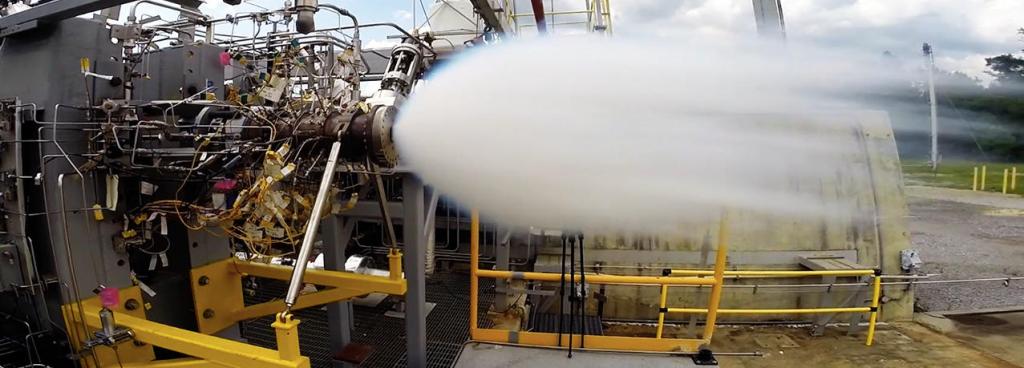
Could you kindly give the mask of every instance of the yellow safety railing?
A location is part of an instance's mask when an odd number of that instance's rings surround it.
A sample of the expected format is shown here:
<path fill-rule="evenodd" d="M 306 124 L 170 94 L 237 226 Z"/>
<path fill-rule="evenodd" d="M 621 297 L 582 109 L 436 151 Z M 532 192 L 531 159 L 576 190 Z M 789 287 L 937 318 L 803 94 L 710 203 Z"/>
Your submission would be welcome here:
<path fill-rule="evenodd" d="M 872 289 L 871 306 L 861 307 L 788 308 L 784 309 L 729 309 L 721 308 L 714 310 L 703 308 L 675 308 L 667 307 L 668 284 L 663 285 L 660 296 L 659 313 L 656 337 L 661 338 L 663 333 L 665 316 L 669 313 L 690 313 L 707 314 L 708 325 L 713 325 L 716 314 L 818 314 L 841 313 L 870 313 L 866 345 L 872 345 L 877 319 L 881 285 L 881 275 L 880 270 L 866 269 L 854 270 L 726 270 L 722 272 L 725 276 L 741 277 L 745 276 L 762 277 L 802 277 L 823 276 L 846 277 L 857 276 L 872 276 Z M 714 275 L 718 278 L 718 269 L 714 270 L 666 270 L 663 274 L 668 275 L 699 276 Z M 715 299 L 715 292 L 712 291 L 713 303 L 717 305 L 719 300 Z"/>
<path fill-rule="evenodd" d="M 571 280 L 573 282 L 583 279 L 582 275 L 566 276 L 554 273 L 524 272 L 497 270 L 479 270 L 479 213 L 473 209 L 471 215 L 470 278 L 469 325 L 471 339 L 477 341 L 555 347 L 575 347 L 605 350 L 671 352 L 697 352 L 701 346 L 709 344 L 714 331 L 724 276 L 728 241 L 727 220 L 724 215 L 719 226 L 718 247 L 714 270 L 710 270 L 712 278 L 696 277 L 642 276 L 632 276 L 593 274 L 588 273 L 585 277 L 587 282 L 595 284 L 660 286 L 663 292 L 661 302 L 663 307 L 665 303 L 665 290 L 671 285 L 704 285 L 711 286 L 712 290 L 708 307 L 704 310 L 708 315 L 703 334 L 700 339 L 661 339 L 661 326 L 663 314 L 660 318 L 657 338 L 576 334 L 574 330 L 567 334 L 505 330 L 478 327 L 479 277 L 512 280 L 549 281 Z M 579 338 L 585 335 L 587 339 Z"/>

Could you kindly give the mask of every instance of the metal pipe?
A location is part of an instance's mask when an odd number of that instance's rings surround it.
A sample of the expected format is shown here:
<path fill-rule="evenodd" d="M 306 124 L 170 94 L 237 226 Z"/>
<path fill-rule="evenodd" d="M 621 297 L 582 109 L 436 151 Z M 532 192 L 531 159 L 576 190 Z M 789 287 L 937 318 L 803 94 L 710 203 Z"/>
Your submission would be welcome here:
<path fill-rule="evenodd" d="M 716 283 L 714 279 L 690 277 L 632 276 L 608 275 L 598 274 L 593 274 L 586 278 L 595 284 L 631 284 L 654 285 L 713 285 Z M 577 282 L 581 280 L 581 275 L 576 275 L 570 279 L 568 276 L 564 278 L 557 273 L 527 272 L 492 270 L 477 270 L 478 277 L 509 279 L 517 279 L 539 281 L 559 281 L 563 279 L 572 282 Z"/>
<path fill-rule="evenodd" d="M 869 321 L 869 325 L 866 343 L 867 346 L 872 346 L 877 319 L 880 295 L 881 293 L 881 277 L 874 277 L 872 303 L 870 308 L 871 312 Z"/>
<path fill-rule="evenodd" d="M 539 33 L 543 34 L 547 33 L 547 26 L 546 22 L 544 9 L 543 0 L 531 0 L 531 3 L 536 26 L 537 26 Z"/>
<path fill-rule="evenodd" d="M 866 312 L 871 312 L 871 307 L 838 307 L 836 308 L 811 308 L 801 309 L 797 308 L 769 309 L 718 309 L 717 314 L 816 314 L 839 313 Z M 667 308 L 667 313 L 696 313 L 701 314 L 710 312 L 705 308 Z"/>
<path fill-rule="evenodd" d="M 796 277 L 819 276 L 863 276 L 875 274 L 875 270 L 868 269 L 864 270 L 809 270 L 805 271 L 801 270 L 724 270 L 724 276 L 785 276 Z M 672 269 L 670 275 L 677 275 L 696 276 L 701 275 L 706 276 L 715 274 L 715 270 L 680 270 Z"/>
<path fill-rule="evenodd" d="M 721 298 L 725 264 L 728 250 L 728 214 L 723 210 L 719 226 L 718 237 L 718 245 L 716 249 L 716 258 L 714 278 L 708 309 L 707 320 L 702 337 L 705 341 L 710 342 L 715 328 L 715 323 Z"/>
<path fill-rule="evenodd" d="M 285 300 L 286 312 L 281 315 L 287 314 L 295 303 L 302 286 L 305 271 L 308 264 L 308 259 L 314 243 L 324 205 L 328 198 L 333 180 L 341 146 L 340 141 L 335 141 L 332 145 L 317 195 L 313 205 L 310 217 L 308 221 L 300 248 L 290 280 Z"/>
<path fill-rule="evenodd" d="M 75 303 L 80 317 L 83 335 L 88 336 L 89 329 L 85 319 L 85 314 L 81 296 L 79 290 L 75 268 L 73 264 L 73 247 L 71 246 L 67 216 L 64 186 L 64 181 L 65 173 L 58 174 L 58 183 L 59 197 L 62 209 L 61 213 L 61 217 L 63 228 L 63 234 L 65 246 L 65 259 L 71 281 L 71 291 L 69 294 L 75 299 L 71 302 Z M 92 355 L 94 363 L 98 364 L 97 358 L 94 351 Z M 73 321 L 68 321 L 68 325 L 73 325 Z M 77 337 L 70 336 L 72 339 Z"/>
<path fill-rule="evenodd" d="M 662 338 L 663 330 L 665 320 L 667 297 L 668 285 L 662 285 L 661 288 L 659 306 L 659 312 L 657 328 L 656 333 L 656 338 Z"/>
<path fill-rule="evenodd" d="M 207 16 L 200 12 L 193 11 L 182 7 L 177 7 L 167 4 L 160 3 L 152 0 L 139 0 L 130 8 L 129 15 L 127 19 L 129 23 L 134 23 L 137 18 L 135 16 L 137 7 L 144 3 L 154 5 L 194 16 L 205 21 Z"/>
<path fill-rule="evenodd" d="M 471 213 L 470 248 L 470 281 L 469 320 L 470 338 L 474 340 L 478 326 L 478 293 L 479 283 L 478 279 L 479 265 L 478 257 L 479 249 L 479 215 L 478 210 L 472 208 Z"/>

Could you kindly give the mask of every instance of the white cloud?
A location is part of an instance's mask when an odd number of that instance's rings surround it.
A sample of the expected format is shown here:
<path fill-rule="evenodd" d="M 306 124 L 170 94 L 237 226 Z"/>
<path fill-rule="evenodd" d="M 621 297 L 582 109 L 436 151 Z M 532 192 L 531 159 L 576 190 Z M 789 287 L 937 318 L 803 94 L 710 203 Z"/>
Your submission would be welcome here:
<path fill-rule="evenodd" d="M 935 48 L 939 67 L 956 69 L 984 79 L 984 58 L 1004 53 L 1019 51 L 1024 45 L 1016 30 L 1024 25 L 1024 0 L 782 0 L 788 39 L 793 42 L 825 45 L 872 53 L 890 51 L 899 56 L 912 57 L 919 54 L 921 43 L 929 41 Z M 646 37 L 665 37 L 694 36 L 705 38 L 753 37 L 756 33 L 751 0 L 632 0 L 613 3 L 615 33 L 625 36 Z"/>
<path fill-rule="evenodd" d="M 404 10 L 396 10 L 392 13 L 392 17 L 396 20 L 405 21 L 403 20 L 408 20 L 412 19 L 413 15 L 410 11 Z"/>

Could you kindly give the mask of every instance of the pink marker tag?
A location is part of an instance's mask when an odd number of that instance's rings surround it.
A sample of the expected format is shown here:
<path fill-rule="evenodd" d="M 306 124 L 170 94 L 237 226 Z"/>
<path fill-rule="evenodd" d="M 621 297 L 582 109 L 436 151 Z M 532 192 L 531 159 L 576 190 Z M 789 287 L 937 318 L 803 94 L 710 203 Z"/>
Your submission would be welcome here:
<path fill-rule="evenodd" d="M 231 63 L 232 58 L 229 52 L 220 52 L 219 57 L 220 63 L 224 66 L 230 65 Z"/>
<path fill-rule="evenodd" d="M 111 308 L 116 307 L 119 303 L 119 290 L 116 288 L 108 287 L 100 290 L 99 294 L 102 305 L 106 308 Z"/>

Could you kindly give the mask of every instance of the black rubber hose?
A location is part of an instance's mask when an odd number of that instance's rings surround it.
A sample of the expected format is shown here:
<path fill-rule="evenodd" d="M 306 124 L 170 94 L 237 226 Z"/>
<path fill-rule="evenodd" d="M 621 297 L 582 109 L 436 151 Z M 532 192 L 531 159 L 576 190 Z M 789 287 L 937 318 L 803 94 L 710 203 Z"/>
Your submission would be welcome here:
<path fill-rule="evenodd" d="M 561 339 L 563 330 L 565 287 L 565 261 L 567 242 L 567 238 L 563 233 L 562 238 L 561 267 L 560 289 L 558 294 L 559 298 L 558 331 L 558 346 L 561 346 Z"/>

